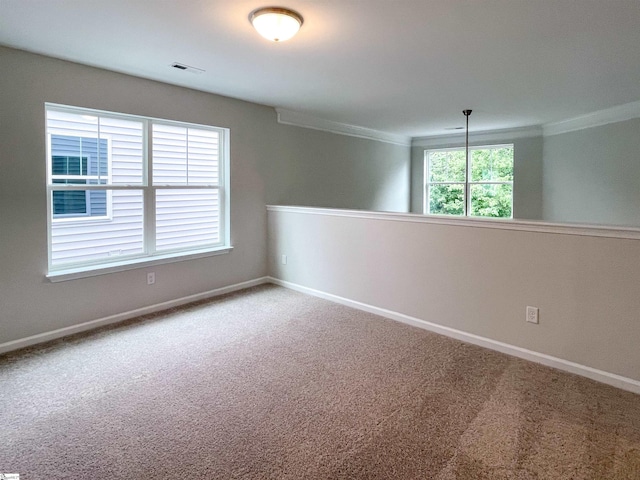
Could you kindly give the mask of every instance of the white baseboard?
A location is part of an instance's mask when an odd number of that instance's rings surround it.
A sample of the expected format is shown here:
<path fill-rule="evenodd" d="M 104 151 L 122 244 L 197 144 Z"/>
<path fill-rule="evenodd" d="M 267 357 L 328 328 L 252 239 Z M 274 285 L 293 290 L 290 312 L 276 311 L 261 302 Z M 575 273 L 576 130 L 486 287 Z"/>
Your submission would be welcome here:
<path fill-rule="evenodd" d="M 640 381 L 590 367 L 566 360 L 512 345 L 430 322 L 421 319 L 353 300 L 272 277 L 263 277 L 209 291 L 180 298 L 63 328 L 0 344 L 0 354 L 115 323 L 193 302 L 214 297 L 266 283 L 271 283 L 371 313 L 466 342 L 579 375 L 625 390 L 640 394 Z"/>
<path fill-rule="evenodd" d="M 197 301 L 218 296 L 251 287 L 270 282 L 269 276 L 259 278 L 224 287 L 188 296 L 141 308 L 118 314 L 59 329 L 0 344 L 0 354 L 41 343 L 122 321 Z"/>
<path fill-rule="evenodd" d="M 360 310 L 375 314 L 436 333 L 493 350 L 592 379 L 621 389 L 640 394 L 640 381 L 590 367 L 566 360 L 530 350 L 437 324 L 396 312 L 335 295 L 271 277 L 268 277 L 269 282 L 281 286 L 328 300 Z"/>

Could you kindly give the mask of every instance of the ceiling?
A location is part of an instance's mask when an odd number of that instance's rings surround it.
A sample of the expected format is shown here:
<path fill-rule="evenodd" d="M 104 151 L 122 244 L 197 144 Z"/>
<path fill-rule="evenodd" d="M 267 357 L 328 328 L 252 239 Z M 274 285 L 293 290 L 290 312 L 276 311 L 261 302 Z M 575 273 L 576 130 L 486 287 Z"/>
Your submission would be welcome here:
<path fill-rule="evenodd" d="M 412 137 L 447 134 L 464 123 L 463 109 L 472 108 L 472 130 L 480 131 L 545 124 L 640 100 L 640 0 L 277 0 L 273 3 L 257 0 L 0 0 L 0 44 L 165 82 L 281 108 L 324 119 Z M 270 43 L 257 34 L 248 21 L 249 12 L 261 6 L 285 6 L 301 13 L 305 22 L 297 36 L 285 43 Z M 199 75 L 169 67 L 175 61 L 206 70 Z"/>

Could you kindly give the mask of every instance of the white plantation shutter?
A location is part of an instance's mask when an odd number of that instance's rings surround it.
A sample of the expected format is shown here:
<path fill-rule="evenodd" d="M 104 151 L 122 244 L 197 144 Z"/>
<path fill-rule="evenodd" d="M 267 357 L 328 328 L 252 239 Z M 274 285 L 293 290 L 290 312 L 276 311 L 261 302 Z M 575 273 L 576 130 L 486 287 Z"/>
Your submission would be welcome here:
<path fill-rule="evenodd" d="M 179 188 L 156 188 L 156 247 L 157 251 L 199 248 L 220 243 L 220 210 L 219 193 L 217 189 L 203 187 L 219 187 L 219 132 L 210 130 L 155 123 L 153 127 L 153 184 L 158 187 L 181 187 Z"/>
<path fill-rule="evenodd" d="M 219 132 L 161 124 L 153 124 L 153 185 L 192 185 L 218 185 L 219 179 Z"/>
<path fill-rule="evenodd" d="M 225 219 L 228 212 L 223 171 L 227 157 L 224 151 L 228 130 L 61 106 L 47 106 L 49 218 L 49 272 L 82 267 L 101 268 L 115 262 L 119 264 L 160 255 L 166 257 L 228 247 L 228 237 L 225 233 Z M 148 152 L 146 146 L 148 137 L 152 146 Z"/>
<path fill-rule="evenodd" d="M 156 191 L 156 247 L 159 251 L 163 250 L 193 248 L 219 243 L 219 212 L 218 191 L 209 189 L 186 190 L 182 189 L 163 189 Z"/>
<path fill-rule="evenodd" d="M 143 122 L 53 110 L 47 110 L 47 129 L 49 140 L 48 177 L 53 176 L 51 159 L 56 156 L 88 158 L 88 175 L 84 178 L 77 178 L 69 181 L 82 182 L 92 185 L 92 190 L 69 190 L 69 185 L 54 183 L 57 179 L 50 179 L 51 198 L 58 192 L 87 193 L 87 202 L 97 199 L 101 215 L 76 214 L 60 215 L 50 221 L 50 267 L 56 267 L 118 260 L 144 253 L 143 220 L 143 195 L 141 190 L 111 190 L 108 186 L 128 184 L 142 184 L 143 160 L 142 154 Z M 92 170 L 91 165 L 96 161 L 96 157 L 100 159 L 107 158 L 106 164 Z M 86 149 L 85 144 L 93 145 L 93 149 Z M 107 144 L 107 152 L 102 151 Z"/>
<path fill-rule="evenodd" d="M 141 190 L 119 190 L 115 191 L 107 190 L 110 195 L 113 206 L 111 218 L 104 220 L 71 221 L 70 219 L 60 223 L 53 223 L 51 231 L 51 263 L 55 266 L 67 264 L 78 264 L 120 260 L 124 257 L 140 255 L 144 252 L 143 221 L 143 196 Z"/>

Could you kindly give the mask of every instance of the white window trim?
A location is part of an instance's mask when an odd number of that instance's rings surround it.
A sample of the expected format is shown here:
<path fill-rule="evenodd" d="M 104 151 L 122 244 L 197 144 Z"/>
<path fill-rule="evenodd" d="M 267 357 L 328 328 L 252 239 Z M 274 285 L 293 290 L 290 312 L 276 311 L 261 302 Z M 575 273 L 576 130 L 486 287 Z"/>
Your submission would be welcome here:
<path fill-rule="evenodd" d="M 108 264 L 86 266 L 73 268 L 67 268 L 48 273 L 44 276 L 53 283 L 96 276 L 164 264 L 197 259 L 226 254 L 233 250 L 233 246 L 225 246 L 214 248 L 187 252 L 156 255 L 152 258 L 137 258 L 137 257 Z"/>
<path fill-rule="evenodd" d="M 469 161 L 466 167 L 464 182 L 429 182 L 429 153 L 434 152 L 457 151 L 465 151 L 465 145 L 455 147 L 424 149 L 423 156 L 423 214 L 431 216 L 440 216 L 456 218 L 495 218 L 476 215 L 470 215 L 471 205 L 471 185 L 512 185 L 511 217 L 499 217 L 507 220 L 514 219 L 513 190 L 514 181 L 468 181 L 471 176 L 471 161 Z M 464 212 L 459 215 L 450 214 L 452 215 L 433 214 L 428 211 L 429 207 L 429 186 L 434 184 L 441 185 L 463 185 L 465 197 L 464 208 Z M 515 157 L 515 148 L 514 143 L 506 143 L 504 144 L 479 145 L 469 146 L 469 153 L 473 150 L 497 149 L 508 147 L 512 149 Z M 515 158 L 514 159 L 514 170 L 515 168 Z"/>
<path fill-rule="evenodd" d="M 50 110 L 142 122 L 142 153 L 143 157 L 142 174 L 142 184 L 111 185 L 111 143 L 109 139 L 109 183 L 105 185 L 68 185 L 63 190 L 96 190 L 107 191 L 109 195 L 114 190 L 142 190 L 144 199 L 143 242 L 143 253 L 124 257 L 112 262 L 103 260 L 92 263 L 68 263 L 61 266 L 53 266 L 51 262 L 52 254 L 52 223 L 73 221 L 78 223 L 110 220 L 104 217 L 85 217 L 73 219 L 59 218 L 54 220 L 52 214 L 52 191 L 60 188 L 51 187 L 51 133 L 56 133 L 56 129 L 47 130 L 47 226 L 48 248 L 48 270 L 44 277 L 53 282 L 82 278 L 154 265 L 194 259 L 223 254 L 232 251 L 230 232 L 230 143 L 230 129 L 221 127 L 106 111 L 49 103 L 45 103 L 45 126 L 47 122 L 46 113 Z M 220 242 L 197 249 L 180 249 L 157 252 L 153 247 L 155 243 L 155 204 L 151 199 L 155 190 L 164 188 L 181 189 L 215 189 L 219 191 L 220 233 Z M 151 132 L 153 123 L 215 131 L 219 132 L 219 163 L 218 184 L 186 185 L 152 185 L 153 154 Z M 90 133 L 81 137 L 91 138 Z M 110 137 L 105 134 L 99 138 Z"/>

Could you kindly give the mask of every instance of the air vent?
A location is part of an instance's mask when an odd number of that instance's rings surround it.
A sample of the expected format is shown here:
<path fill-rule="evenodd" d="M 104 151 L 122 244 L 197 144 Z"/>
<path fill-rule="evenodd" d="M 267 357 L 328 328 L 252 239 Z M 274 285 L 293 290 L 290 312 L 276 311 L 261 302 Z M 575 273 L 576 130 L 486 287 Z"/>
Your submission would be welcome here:
<path fill-rule="evenodd" d="M 205 70 L 198 68 L 175 62 L 170 66 L 172 67 L 181 70 L 196 74 L 201 74 L 205 72 Z"/>

